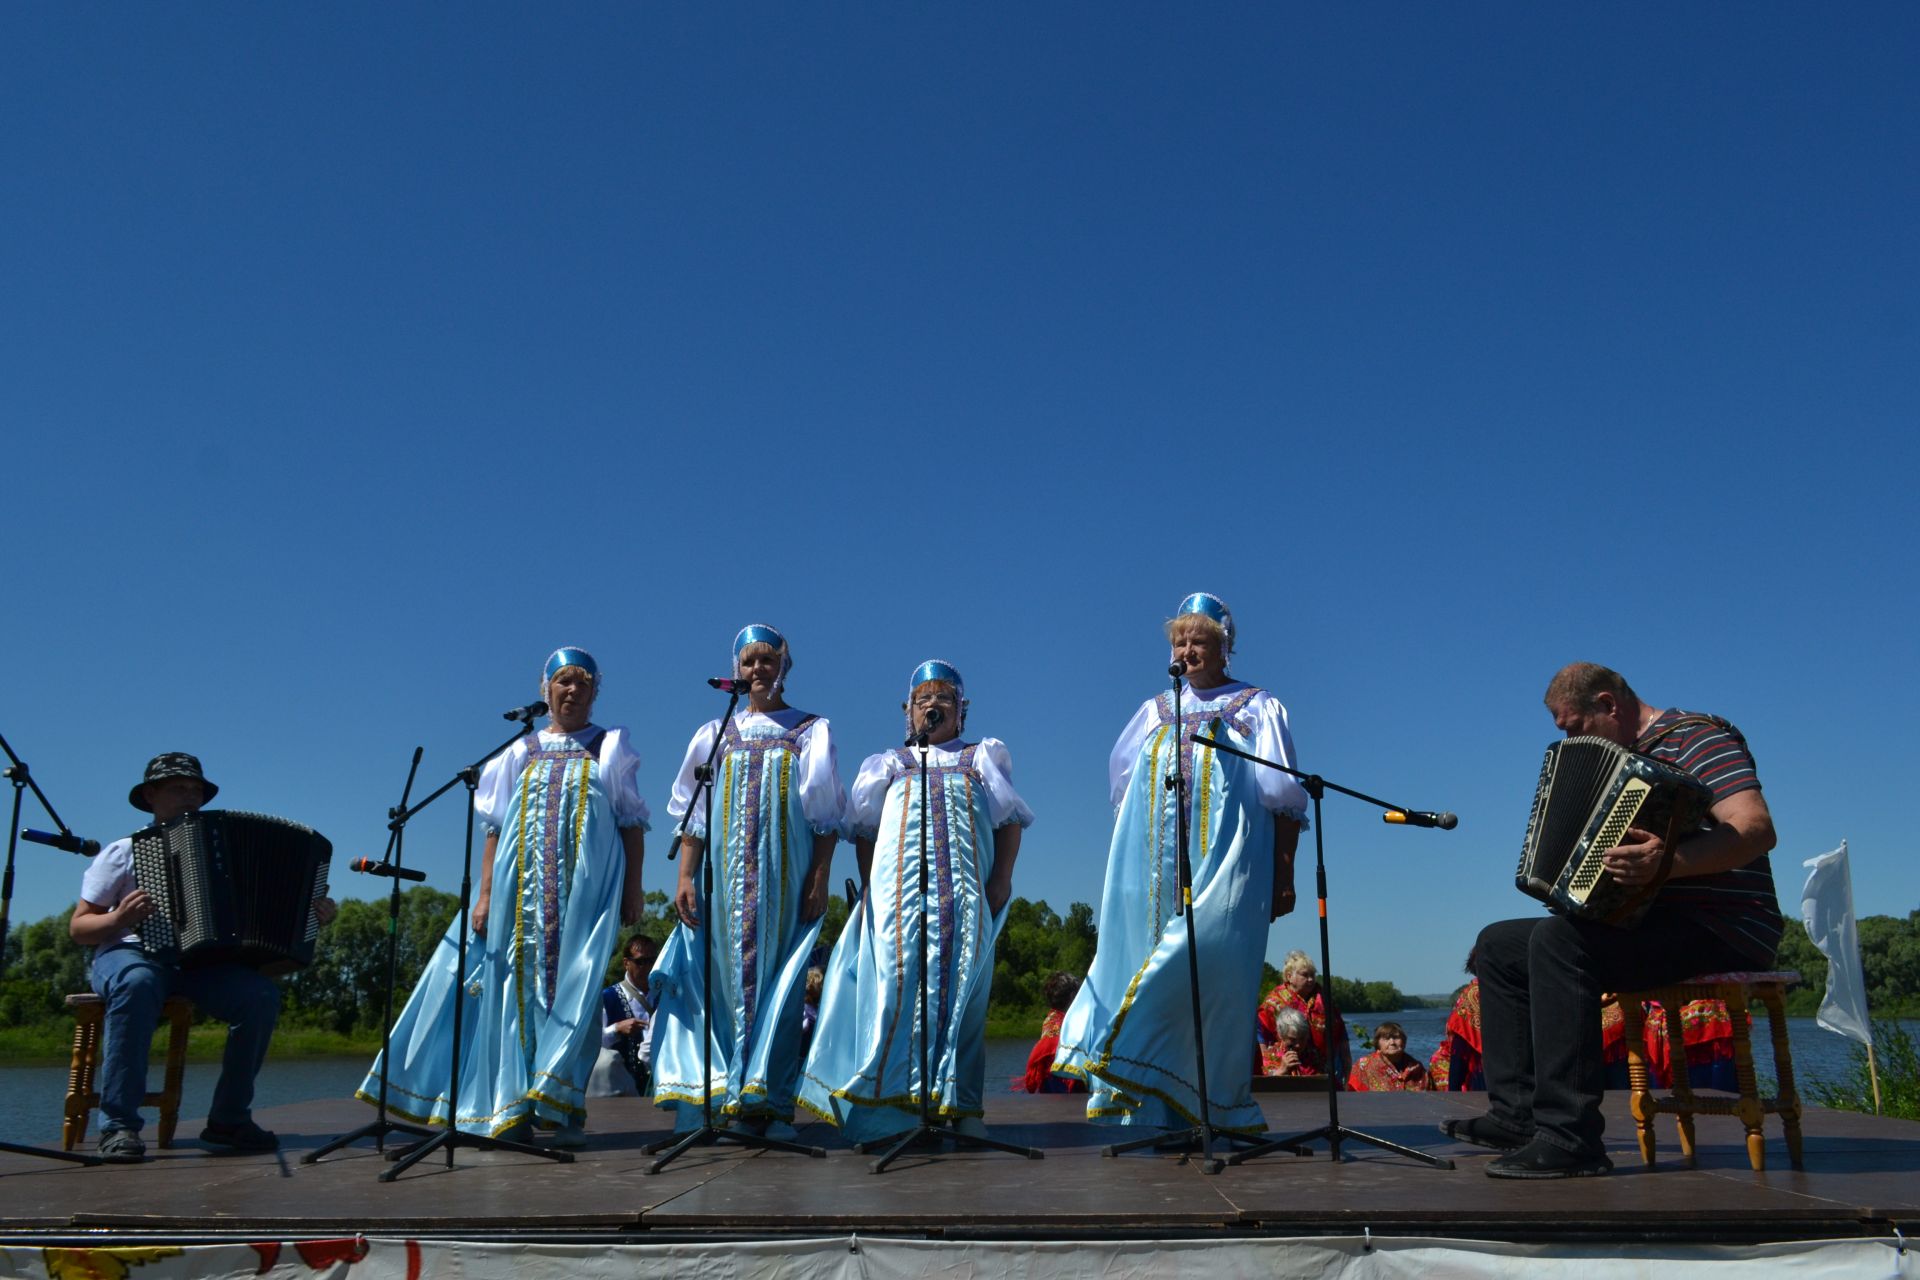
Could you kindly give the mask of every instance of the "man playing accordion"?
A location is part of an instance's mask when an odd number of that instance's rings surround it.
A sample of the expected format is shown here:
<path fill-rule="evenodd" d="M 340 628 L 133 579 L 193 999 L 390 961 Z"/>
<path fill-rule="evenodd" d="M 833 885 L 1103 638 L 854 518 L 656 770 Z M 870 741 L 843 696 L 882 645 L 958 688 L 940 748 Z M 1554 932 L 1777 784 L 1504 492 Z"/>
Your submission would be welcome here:
<path fill-rule="evenodd" d="M 1599 998 L 1602 991 L 1639 989 L 1713 971 L 1770 967 L 1783 928 L 1767 854 L 1776 838 L 1751 755 L 1739 729 L 1716 717 L 1656 708 L 1643 703 L 1620 674 L 1593 663 L 1573 663 L 1555 675 L 1544 697 L 1555 723 L 1568 737 L 1594 736 L 1688 772 L 1711 791 L 1708 823 L 1668 845 L 1663 835 L 1634 827 L 1601 859 L 1612 880 L 1629 889 L 1662 881 L 1643 919 L 1631 930 L 1559 913 L 1494 923 L 1480 933 L 1476 950 L 1489 1107 L 1485 1115 L 1442 1123 L 1447 1136 L 1505 1152 L 1486 1168 L 1491 1177 L 1534 1179 L 1602 1175 L 1612 1168 L 1602 1146 L 1604 1069 Z"/>
<path fill-rule="evenodd" d="M 135 882 L 131 837 L 113 842 L 88 866 L 69 928 L 74 942 L 94 949 L 89 981 L 105 1005 L 97 1083 L 102 1117 L 98 1155 L 110 1163 L 137 1163 L 146 1158 L 139 1109 L 145 1095 L 150 1044 L 166 999 L 177 994 L 190 998 L 199 1010 L 229 1023 L 228 1039 L 201 1142 L 233 1151 L 258 1152 L 277 1150 L 277 1138 L 250 1118 L 255 1078 L 263 1063 L 279 1012 L 279 989 L 270 978 L 243 964 L 225 963 L 180 970 L 157 961 L 142 950 L 136 930 L 158 910 L 155 900 Z M 162 824 L 199 810 L 218 793 L 196 757 L 179 751 L 154 756 L 128 801 Z M 321 898 L 313 905 L 322 924 L 336 913 L 332 899 Z"/>

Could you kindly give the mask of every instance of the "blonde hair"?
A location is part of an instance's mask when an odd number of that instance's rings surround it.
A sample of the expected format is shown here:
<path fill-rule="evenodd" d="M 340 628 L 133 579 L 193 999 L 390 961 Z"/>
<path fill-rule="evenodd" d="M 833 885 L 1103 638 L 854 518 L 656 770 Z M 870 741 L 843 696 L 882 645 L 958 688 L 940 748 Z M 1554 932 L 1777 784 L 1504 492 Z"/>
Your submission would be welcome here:
<path fill-rule="evenodd" d="M 1223 653 L 1232 653 L 1232 640 L 1221 623 L 1205 614 L 1182 614 L 1168 620 L 1165 625 L 1165 634 L 1170 643 L 1176 642 L 1177 635 L 1181 632 L 1197 628 L 1211 634 L 1220 646 Z"/>
<path fill-rule="evenodd" d="M 1295 972 L 1305 969 L 1317 977 L 1317 969 L 1313 961 L 1303 950 L 1296 949 L 1287 953 L 1280 971 L 1283 981 L 1290 978 Z"/>

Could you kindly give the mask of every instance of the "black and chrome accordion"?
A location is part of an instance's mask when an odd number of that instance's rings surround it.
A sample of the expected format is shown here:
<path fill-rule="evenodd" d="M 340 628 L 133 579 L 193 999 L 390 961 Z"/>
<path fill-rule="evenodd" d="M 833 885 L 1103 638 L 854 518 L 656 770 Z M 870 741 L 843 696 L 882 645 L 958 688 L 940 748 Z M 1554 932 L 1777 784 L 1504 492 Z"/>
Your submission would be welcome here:
<path fill-rule="evenodd" d="M 300 969 L 312 962 L 319 924 L 314 905 L 326 895 L 331 843 L 309 827 L 279 818 L 241 811 L 194 812 L 141 830 L 131 839 L 134 880 L 153 900 L 157 911 L 136 929 L 143 952 L 183 969 L 235 962 L 274 976 Z"/>
<path fill-rule="evenodd" d="M 1630 887 L 1619 885 L 1604 868 L 1602 854 L 1621 843 L 1629 826 L 1663 833 L 1669 848 L 1704 821 L 1712 804 L 1711 792 L 1691 774 L 1598 737 L 1584 736 L 1555 741 L 1547 749 L 1516 875 L 1517 888 L 1571 916 L 1628 928 L 1638 923 L 1660 888 L 1662 878 L 1646 886 Z"/>

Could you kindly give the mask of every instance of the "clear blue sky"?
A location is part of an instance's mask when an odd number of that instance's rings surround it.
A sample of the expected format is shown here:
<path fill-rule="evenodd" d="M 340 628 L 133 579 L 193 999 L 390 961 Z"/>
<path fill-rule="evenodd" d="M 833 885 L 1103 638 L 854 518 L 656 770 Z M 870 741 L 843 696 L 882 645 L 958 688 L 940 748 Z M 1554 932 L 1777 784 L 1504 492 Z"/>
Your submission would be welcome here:
<path fill-rule="evenodd" d="M 1005 738 L 1037 818 L 1015 888 L 1056 905 L 1098 900 L 1109 832 L 1105 756 L 1132 709 L 1164 682 L 1163 617 L 1195 588 L 1228 598 L 1242 628 L 1237 670 L 1289 704 L 1303 763 L 1339 783 L 1462 818 L 1454 833 L 1391 829 L 1348 801 L 1327 810 L 1337 971 L 1446 991 L 1479 924 L 1534 908 L 1510 879 L 1549 722 L 1539 695 L 1560 663 L 1582 657 L 1620 667 L 1651 701 L 1726 714 L 1751 738 L 1781 836 L 1775 865 L 1791 913 L 1807 858 L 1850 838 L 1861 914 L 1920 906 L 1913 831 L 1916 411 L 1920 411 L 1919 8 L 1897 5 L 1373 6 L 962 5 L 70 6 L 0 9 L 0 409 L 5 428 L 6 617 L 0 723 L 74 828 L 107 839 L 137 825 L 124 793 L 156 750 L 197 751 L 229 804 L 309 821 L 346 857 L 377 854 L 414 745 L 431 785 L 492 745 L 556 643 L 594 649 L 607 676 L 601 720 L 633 726 L 656 811 L 740 624 L 767 620 L 793 639 L 792 701 L 835 721 L 844 775 L 896 738 L 907 673 L 932 654 L 967 673 L 975 731 Z M 72 901 L 79 861 L 23 846 L 13 916 L 36 919 Z M 449 803 L 415 827 L 410 858 L 456 890 L 461 816 Z M 1270 955 L 1313 942 L 1310 909 L 1275 928 Z M 379 892 L 336 866 L 344 894 Z"/>

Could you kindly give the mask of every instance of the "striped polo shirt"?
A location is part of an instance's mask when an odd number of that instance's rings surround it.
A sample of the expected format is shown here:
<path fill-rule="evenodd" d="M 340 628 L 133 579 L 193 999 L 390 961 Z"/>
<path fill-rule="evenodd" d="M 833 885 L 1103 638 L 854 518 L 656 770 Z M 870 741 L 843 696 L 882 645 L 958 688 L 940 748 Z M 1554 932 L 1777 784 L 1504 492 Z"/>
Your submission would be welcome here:
<path fill-rule="evenodd" d="M 1664 905 L 1681 906 L 1696 914 L 1704 926 L 1764 968 L 1771 965 L 1784 928 L 1768 856 L 1763 854 L 1743 867 L 1702 876 L 1669 879 L 1655 900 Z M 1738 729 L 1724 720 L 1693 712 L 1667 711 L 1650 724 L 1634 749 L 1692 774 L 1709 788 L 1716 804 L 1735 793 L 1761 787 L 1750 751 Z"/>

